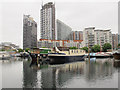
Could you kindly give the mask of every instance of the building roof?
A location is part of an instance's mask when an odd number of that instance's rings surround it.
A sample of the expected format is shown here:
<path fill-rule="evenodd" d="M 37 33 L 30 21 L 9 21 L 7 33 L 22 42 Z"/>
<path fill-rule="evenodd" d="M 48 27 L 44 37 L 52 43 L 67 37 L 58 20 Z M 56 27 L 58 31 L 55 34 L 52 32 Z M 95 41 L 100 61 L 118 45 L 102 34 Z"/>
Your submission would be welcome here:
<path fill-rule="evenodd" d="M 89 28 L 85 28 L 85 30 L 88 29 L 95 29 L 95 27 L 87 27 Z"/>
<path fill-rule="evenodd" d="M 78 42 L 82 42 L 84 40 L 49 40 L 53 42 L 54 41 L 62 41 L 71 42 L 69 41 Z M 38 41 L 50 41 L 47 39 L 41 39 Z"/>

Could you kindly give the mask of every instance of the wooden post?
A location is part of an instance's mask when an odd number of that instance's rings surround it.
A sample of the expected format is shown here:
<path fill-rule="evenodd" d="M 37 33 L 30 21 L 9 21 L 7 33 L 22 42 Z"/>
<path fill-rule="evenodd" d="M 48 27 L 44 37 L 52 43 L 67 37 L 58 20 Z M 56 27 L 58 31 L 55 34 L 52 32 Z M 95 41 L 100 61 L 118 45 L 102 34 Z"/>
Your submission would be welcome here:
<path fill-rule="evenodd" d="M 37 66 L 39 63 L 39 57 L 37 55 Z"/>

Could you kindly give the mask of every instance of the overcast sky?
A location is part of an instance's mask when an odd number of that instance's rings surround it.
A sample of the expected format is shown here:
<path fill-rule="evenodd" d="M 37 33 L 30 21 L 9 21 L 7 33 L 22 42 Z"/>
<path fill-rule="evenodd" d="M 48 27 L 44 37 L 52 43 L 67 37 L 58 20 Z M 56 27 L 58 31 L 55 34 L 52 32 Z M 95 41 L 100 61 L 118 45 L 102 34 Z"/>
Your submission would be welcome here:
<path fill-rule="evenodd" d="M 60 20 L 71 27 L 73 30 L 73 31 L 77 30 L 78 31 L 83 31 L 85 27 L 94 26 L 98 29 L 111 29 L 112 33 L 117 33 L 118 31 L 118 0 L 78 0 L 59 0 L 54 0 L 56 8 L 56 19 L 58 19 Z M 0 14 L 1 12 L 0 19 L 0 43 L 3 42 L 11 42 L 16 44 L 22 47 L 23 37 L 23 14 L 30 14 L 38 24 L 38 40 L 40 37 L 40 12 L 42 0 L 3 0 L 0 4 Z M 54 1 L 52 0 L 43 0 L 43 3 L 47 3 L 49 1 Z"/>

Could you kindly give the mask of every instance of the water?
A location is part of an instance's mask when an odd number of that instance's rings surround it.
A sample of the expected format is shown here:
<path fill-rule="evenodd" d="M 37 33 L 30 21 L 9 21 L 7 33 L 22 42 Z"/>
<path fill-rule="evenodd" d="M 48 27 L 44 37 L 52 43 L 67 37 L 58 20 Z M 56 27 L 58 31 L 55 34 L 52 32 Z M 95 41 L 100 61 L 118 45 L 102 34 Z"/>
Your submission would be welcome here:
<path fill-rule="evenodd" d="M 42 69 L 39 68 L 35 66 L 31 66 L 30 68 L 31 61 L 26 59 L 16 58 L 14 58 L 8 61 L 7 59 L 5 62 L 0 61 L 0 68 L 2 65 L 2 88 L 118 88 L 118 70 L 120 63 L 119 61 L 115 63 L 113 59 L 98 59 L 95 61 L 91 61 L 91 63 L 85 61 L 72 63 L 59 65 L 55 65 L 43 66 Z"/>

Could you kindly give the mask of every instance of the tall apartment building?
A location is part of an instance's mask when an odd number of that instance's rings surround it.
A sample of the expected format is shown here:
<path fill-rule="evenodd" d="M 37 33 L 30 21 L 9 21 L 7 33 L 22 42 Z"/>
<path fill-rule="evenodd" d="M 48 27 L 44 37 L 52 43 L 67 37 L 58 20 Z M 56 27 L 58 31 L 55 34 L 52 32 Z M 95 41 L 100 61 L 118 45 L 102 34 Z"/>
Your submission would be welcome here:
<path fill-rule="evenodd" d="M 42 6 L 41 13 L 41 39 L 46 39 L 55 40 L 56 39 L 56 35 L 54 34 L 56 34 L 55 27 L 55 4 L 52 3 L 52 2 L 48 2 L 50 3 L 44 4 L 44 6 Z"/>
<path fill-rule="evenodd" d="M 110 29 L 106 30 L 94 30 L 95 36 L 95 45 L 97 45 L 97 44 L 102 46 L 106 43 L 110 43 L 112 46 L 112 34 Z"/>
<path fill-rule="evenodd" d="M 120 34 L 118 34 L 118 44 L 120 44 Z"/>
<path fill-rule="evenodd" d="M 120 43 L 120 0 L 118 3 L 118 36 L 119 34 L 118 40 L 119 38 L 118 43 Z"/>
<path fill-rule="evenodd" d="M 112 45 L 113 49 L 117 49 L 118 48 L 119 40 L 119 35 L 117 34 L 112 34 Z"/>
<path fill-rule="evenodd" d="M 81 31 L 72 31 L 70 35 L 69 36 L 69 40 L 83 40 L 83 32 Z"/>
<path fill-rule="evenodd" d="M 69 38 L 68 37 L 72 31 L 72 28 L 65 24 L 61 21 L 57 19 L 57 40 L 68 40 Z"/>
<path fill-rule="evenodd" d="M 91 47 L 95 45 L 99 45 L 102 46 L 106 43 L 110 43 L 112 46 L 112 36 L 110 28 L 109 30 L 100 30 L 96 29 L 95 31 L 95 27 L 91 27 L 89 28 L 85 28 L 84 32 L 83 30 L 83 35 L 84 39 L 83 37 L 84 45 L 85 46 L 89 47 L 88 46 L 88 42 L 90 47 Z"/>
<path fill-rule="evenodd" d="M 91 47 L 95 45 L 95 38 L 94 31 L 95 27 L 87 27 L 89 28 L 85 28 L 83 31 L 83 38 L 84 44 L 83 45 L 87 47 L 88 47 L 88 45 Z"/>
<path fill-rule="evenodd" d="M 33 18 L 29 16 L 31 15 L 24 15 L 23 18 L 23 49 L 30 48 L 37 47 L 37 24 L 33 19 Z"/>

